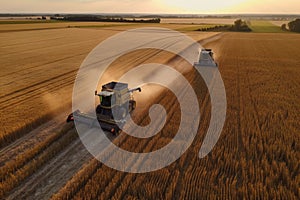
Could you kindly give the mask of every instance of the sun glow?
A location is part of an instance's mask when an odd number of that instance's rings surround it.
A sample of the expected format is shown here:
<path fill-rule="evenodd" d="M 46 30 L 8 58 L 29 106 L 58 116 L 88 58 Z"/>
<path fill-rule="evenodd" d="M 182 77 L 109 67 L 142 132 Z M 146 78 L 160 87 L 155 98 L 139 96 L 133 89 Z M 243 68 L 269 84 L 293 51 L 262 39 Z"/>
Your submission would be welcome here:
<path fill-rule="evenodd" d="M 165 13 L 203 14 L 241 13 L 271 13 L 294 14 L 300 13 L 300 0 L 287 0 L 283 1 L 273 0 L 197 0 L 122 0 L 124 1 L 116 0 L 28 0 L 24 1 L 16 0 L 0 0 L 0 12 L 4 13 L 29 12 L 57 12 L 80 13 L 157 13 L 161 14 Z"/>
<path fill-rule="evenodd" d="M 229 9 L 242 5 L 242 4 L 251 1 L 249 0 L 225 0 L 227 1 L 221 0 L 188 0 L 190 1 L 184 0 L 166 0 L 164 1 L 163 1 L 166 7 L 169 7 L 174 9 L 172 10 L 177 10 L 178 12 L 191 13 L 212 13 L 221 12 L 225 10 Z"/>

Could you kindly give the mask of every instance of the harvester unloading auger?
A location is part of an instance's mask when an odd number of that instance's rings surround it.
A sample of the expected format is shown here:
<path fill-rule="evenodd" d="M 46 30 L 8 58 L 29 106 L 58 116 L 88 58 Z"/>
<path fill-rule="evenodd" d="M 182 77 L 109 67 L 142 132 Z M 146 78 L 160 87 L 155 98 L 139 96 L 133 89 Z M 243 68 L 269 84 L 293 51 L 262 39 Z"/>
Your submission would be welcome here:
<path fill-rule="evenodd" d="M 68 122 L 74 121 L 74 116 L 80 122 L 87 124 L 91 126 L 95 123 L 95 121 L 99 123 L 102 129 L 107 130 L 117 135 L 121 130 L 122 126 L 126 123 L 125 119 L 129 113 L 131 113 L 136 107 L 136 102 L 133 97 L 133 92 L 137 91 L 141 92 L 141 88 L 128 89 L 128 84 L 119 82 L 111 82 L 102 86 L 101 92 L 99 94 L 96 90 L 94 95 L 99 96 L 100 102 L 96 109 L 97 120 L 87 114 L 83 113 L 78 110 L 68 116 L 67 121 Z"/>

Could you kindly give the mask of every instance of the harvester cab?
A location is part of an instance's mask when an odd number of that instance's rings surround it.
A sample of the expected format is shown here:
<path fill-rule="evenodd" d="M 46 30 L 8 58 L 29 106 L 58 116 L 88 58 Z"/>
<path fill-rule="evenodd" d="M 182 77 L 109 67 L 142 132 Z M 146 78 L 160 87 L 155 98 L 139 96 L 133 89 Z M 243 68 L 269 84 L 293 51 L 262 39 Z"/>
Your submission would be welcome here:
<path fill-rule="evenodd" d="M 218 67 L 218 64 L 215 62 L 214 57 L 214 52 L 210 49 L 203 49 L 200 51 L 199 60 L 199 61 L 194 63 L 194 66 L 199 67 L 203 66 L 210 67 Z"/>
<path fill-rule="evenodd" d="M 104 129 L 116 134 L 120 132 L 122 127 L 119 127 L 124 125 L 126 121 L 125 119 L 129 113 L 131 113 L 136 107 L 136 102 L 133 97 L 133 92 L 137 91 L 141 92 L 141 88 L 128 89 L 128 84 L 119 82 L 111 82 L 102 86 L 101 92 L 95 91 L 95 95 L 99 97 L 99 103 L 96 108 L 97 121 L 98 121 L 102 129 Z M 87 118 L 92 119 L 92 117 L 86 116 L 88 115 L 80 112 L 81 111 L 77 111 L 69 115 L 67 122 L 75 120 L 73 115 L 77 115 L 79 121 L 84 123 L 88 121 Z M 92 124 L 95 122 L 89 122 Z"/>
<path fill-rule="evenodd" d="M 133 98 L 132 92 L 137 91 L 135 90 L 141 91 L 141 89 L 140 88 L 136 88 L 131 90 L 128 89 L 128 84 L 126 83 L 115 82 L 111 82 L 102 86 L 102 90 L 99 94 L 96 90 L 95 95 L 99 96 L 100 104 L 97 106 L 96 111 L 99 121 L 104 118 L 110 117 L 111 119 L 118 120 L 124 120 L 127 115 L 132 111 L 134 110 L 136 106 L 136 102 Z"/>

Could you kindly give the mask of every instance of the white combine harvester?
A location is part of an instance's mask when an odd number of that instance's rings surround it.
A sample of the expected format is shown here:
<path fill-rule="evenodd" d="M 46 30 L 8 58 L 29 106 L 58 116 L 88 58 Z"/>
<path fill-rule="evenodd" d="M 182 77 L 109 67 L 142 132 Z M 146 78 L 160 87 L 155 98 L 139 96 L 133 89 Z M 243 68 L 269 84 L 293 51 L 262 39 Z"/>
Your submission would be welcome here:
<path fill-rule="evenodd" d="M 215 62 L 214 57 L 214 52 L 210 49 L 202 49 L 200 52 L 199 61 L 194 63 L 194 66 L 199 67 L 207 66 L 208 67 L 218 67 L 218 64 Z"/>

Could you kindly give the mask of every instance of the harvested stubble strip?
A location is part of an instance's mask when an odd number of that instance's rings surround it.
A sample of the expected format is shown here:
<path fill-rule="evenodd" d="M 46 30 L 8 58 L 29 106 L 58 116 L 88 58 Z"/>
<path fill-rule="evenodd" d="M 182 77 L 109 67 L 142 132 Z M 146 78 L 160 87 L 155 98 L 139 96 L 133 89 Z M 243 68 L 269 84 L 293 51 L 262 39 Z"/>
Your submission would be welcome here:
<path fill-rule="evenodd" d="M 43 141 L 32 148 L 19 155 L 14 159 L 4 164 L 5 165 L 0 168 L 0 178 L 1 182 L 3 182 L 19 169 L 23 167 L 26 163 L 38 156 L 40 154 L 52 144 L 58 140 L 67 132 L 72 129 L 73 126 L 70 124 L 64 126 L 62 130 L 51 135 Z"/>
<path fill-rule="evenodd" d="M 41 167 L 54 157 L 61 151 L 68 146 L 68 144 L 75 140 L 78 137 L 74 129 L 71 130 L 67 128 L 67 134 L 65 129 L 59 132 L 64 136 L 57 141 L 53 143 L 40 154 L 31 160 L 21 168 L 16 171 L 15 173 L 11 173 L 5 180 L 5 181 L 0 183 L 0 198 L 4 198 L 6 194 L 16 187 L 23 181 L 28 177 L 38 170 Z"/>
<path fill-rule="evenodd" d="M 84 166 L 83 167 L 83 168 L 74 175 L 71 180 L 69 180 L 65 186 L 57 193 L 54 195 L 53 195 L 51 199 L 54 200 L 69 199 L 73 198 L 76 193 L 84 186 L 94 173 L 96 173 L 97 169 L 102 165 L 102 163 L 95 159 L 92 159 L 91 161 Z"/>
<path fill-rule="evenodd" d="M 36 119 L 38 120 L 28 122 L 26 124 L 15 131 L 13 132 L 7 132 L 1 135 L 0 138 L 0 148 L 1 148 L 5 147 L 23 136 L 30 131 L 44 123 L 48 121 L 52 118 L 52 114 L 46 114 Z"/>

